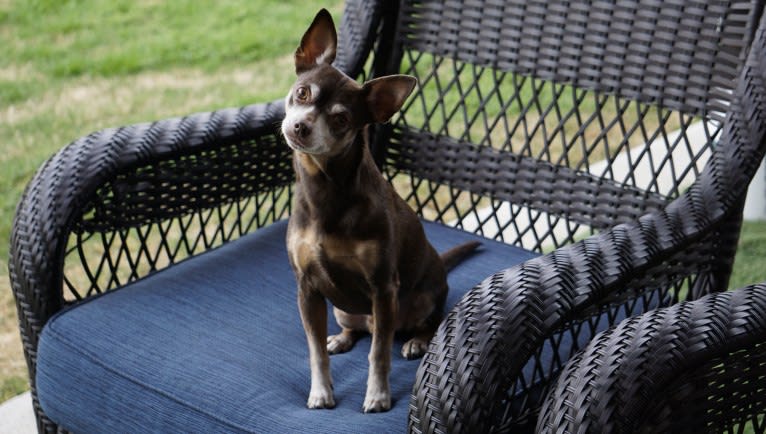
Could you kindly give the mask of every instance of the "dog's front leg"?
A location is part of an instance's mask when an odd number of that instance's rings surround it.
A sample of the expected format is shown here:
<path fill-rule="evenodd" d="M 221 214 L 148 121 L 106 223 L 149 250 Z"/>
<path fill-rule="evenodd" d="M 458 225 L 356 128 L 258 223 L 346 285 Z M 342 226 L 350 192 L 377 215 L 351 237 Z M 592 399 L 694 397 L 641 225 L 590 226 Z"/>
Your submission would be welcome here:
<path fill-rule="evenodd" d="M 369 355 L 369 366 L 367 388 L 363 409 L 365 413 L 388 411 L 391 406 L 391 399 L 389 381 L 389 377 L 391 365 L 391 354 L 395 329 L 395 319 L 397 315 L 398 303 L 397 297 L 398 287 L 394 282 L 378 287 L 378 291 L 373 295 L 373 310 L 371 331 L 372 335 L 372 343 Z"/>
<path fill-rule="evenodd" d="M 302 321 L 308 342 L 311 374 L 311 387 L 307 404 L 308 408 L 333 408 L 335 404 L 329 363 L 329 357 L 326 346 L 327 336 L 327 310 L 325 298 L 322 294 L 302 283 L 299 288 L 298 303 Z"/>

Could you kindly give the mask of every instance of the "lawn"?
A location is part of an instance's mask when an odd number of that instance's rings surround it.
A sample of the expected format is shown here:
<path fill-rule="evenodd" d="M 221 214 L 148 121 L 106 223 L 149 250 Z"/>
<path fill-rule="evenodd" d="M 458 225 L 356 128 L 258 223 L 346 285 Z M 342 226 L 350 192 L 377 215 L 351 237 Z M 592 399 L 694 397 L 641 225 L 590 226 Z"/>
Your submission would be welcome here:
<path fill-rule="evenodd" d="M 220 2 L 133 0 L 106 1 L 94 0 L 0 0 L 0 46 L 4 47 L 0 61 L 0 240 L 0 361 L 0 402 L 27 389 L 26 374 L 16 320 L 16 312 L 7 274 L 8 243 L 13 213 L 24 187 L 38 167 L 57 150 L 78 137 L 103 128 L 277 99 L 284 96 L 293 79 L 292 54 L 305 28 L 320 7 L 328 7 L 338 22 L 343 8 L 341 1 L 257 0 L 228 0 Z"/>
<path fill-rule="evenodd" d="M 0 43 L 4 55 L 0 57 L 0 231 L 0 321 L 0 402 L 27 389 L 26 372 L 17 329 L 15 308 L 7 275 L 8 242 L 13 212 L 24 187 L 38 167 L 59 148 L 78 137 L 103 128 L 282 98 L 292 80 L 291 55 L 303 30 L 319 7 L 328 7 L 339 21 L 343 2 L 310 2 L 294 0 L 229 0 L 218 2 L 139 0 L 100 1 L 96 0 L 0 0 Z M 732 287 L 766 280 L 762 259 L 766 253 L 766 223 L 745 224 Z"/>

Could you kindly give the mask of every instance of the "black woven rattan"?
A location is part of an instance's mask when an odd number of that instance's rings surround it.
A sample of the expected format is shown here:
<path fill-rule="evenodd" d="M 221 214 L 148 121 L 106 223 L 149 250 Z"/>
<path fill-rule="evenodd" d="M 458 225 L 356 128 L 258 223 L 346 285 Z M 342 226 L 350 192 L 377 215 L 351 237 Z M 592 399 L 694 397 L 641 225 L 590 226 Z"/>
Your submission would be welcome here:
<path fill-rule="evenodd" d="M 397 72 L 415 75 L 421 84 L 394 121 L 373 131 L 373 154 L 387 177 L 421 216 L 545 254 L 539 258 L 490 276 L 476 276 L 477 286 L 447 316 L 422 363 L 414 387 L 407 426 L 414 432 L 533 431 L 549 382 L 557 377 L 570 357 L 581 358 L 578 347 L 544 365 L 539 357 L 544 348 L 559 349 L 563 336 L 592 338 L 602 314 L 615 323 L 619 313 L 631 316 L 651 308 L 694 299 L 726 289 L 739 235 L 744 192 L 764 152 L 766 44 L 761 1 L 689 0 L 579 1 L 493 0 L 372 2 L 349 0 L 341 26 L 336 65 L 354 77 L 366 78 Z M 98 132 L 69 144 L 46 163 L 31 181 L 17 209 L 11 241 L 10 269 L 40 431 L 63 431 L 45 417 L 37 404 L 34 377 L 38 336 L 49 317 L 67 305 L 120 286 L 290 215 L 292 175 L 290 154 L 275 128 L 285 112 L 281 101 Z M 658 385 L 674 396 L 697 396 L 685 382 L 745 383 L 750 373 L 727 361 L 760 346 L 750 342 L 693 366 L 672 384 Z M 686 405 L 679 409 L 670 398 L 652 423 L 659 427 L 677 415 L 715 414 L 719 420 L 766 412 L 760 403 L 731 413 Z M 534 367 L 532 380 L 519 375 L 528 362 Z"/>
<path fill-rule="evenodd" d="M 667 300 L 691 299 L 726 287 L 739 227 L 742 193 L 764 152 L 763 83 L 764 34 L 759 30 L 744 71 L 737 64 L 748 50 L 727 35 L 739 34 L 745 41 L 762 6 L 714 2 L 561 3 L 531 2 L 481 2 L 413 3 L 403 11 L 403 65 L 421 77 L 421 90 L 393 129 L 388 161 L 393 181 L 403 183 L 413 203 L 423 214 L 464 227 L 467 220 L 481 221 L 478 230 L 489 236 L 540 250 L 575 240 L 582 225 L 602 233 L 486 279 L 447 316 L 422 364 L 412 400 L 410 427 L 413 431 L 475 432 L 532 430 L 541 395 L 529 393 L 523 406 L 508 405 L 509 397 L 525 387 L 519 372 L 546 345 L 558 347 L 557 333 L 592 333 L 593 314 L 633 308 L 636 295 L 668 290 Z M 610 167 L 593 171 L 591 154 L 615 161 L 614 152 L 635 147 L 633 136 L 640 142 L 658 142 L 670 149 L 687 147 L 692 164 L 684 168 L 657 157 L 649 146 L 632 154 L 636 159 L 622 172 Z M 684 132 L 695 118 L 704 121 L 705 150 L 691 151 L 689 136 L 669 137 L 669 118 Z M 655 180 L 672 171 L 665 186 L 636 179 L 641 157 L 648 161 Z M 557 376 L 561 361 L 545 367 L 533 360 L 546 379 Z M 481 215 L 476 210 L 483 204 L 510 212 Z M 696 182 L 683 192 L 683 178 L 699 171 Z M 517 221 L 545 222 L 540 230 L 535 223 L 519 227 Z"/>
<path fill-rule="evenodd" d="M 763 413 L 766 406 L 766 283 L 734 291 L 709 295 L 695 301 L 682 303 L 625 320 L 614 328 L 595 337 L 586 348 L 569 361 L 556 384 L 547 396 L 536 431 L 557 433 L 594 432 L 652 433 L 667 432 L 739 432 L 750 423 L 752 432 L 766 432 Z"/>

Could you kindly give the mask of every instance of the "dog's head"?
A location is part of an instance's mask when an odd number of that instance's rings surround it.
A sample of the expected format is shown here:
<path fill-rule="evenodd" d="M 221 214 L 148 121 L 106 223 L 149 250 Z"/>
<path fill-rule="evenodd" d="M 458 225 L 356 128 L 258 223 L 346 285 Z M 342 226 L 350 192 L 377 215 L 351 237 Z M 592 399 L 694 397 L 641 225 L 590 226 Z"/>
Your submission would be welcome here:
<path fill-rule="evenodd" d="M 352 142 L 354 137 L 365 125 L 375 122 L 386 122 L 398 111 L 415 86 L 416 78 L 403 75 L 393 75 L 372 80 L 361 85 L 331 65 L 335 58 L 337 47 L 337 37 L 333 21 L 328 11 L 322 8 L 304 35 L 295 54 L 295 67 L 298 78 L 285 99 L 286 114 L 281 128 L 288 144 L 294 150 L 311 154 L 331 156 L 336 155 Z"/>

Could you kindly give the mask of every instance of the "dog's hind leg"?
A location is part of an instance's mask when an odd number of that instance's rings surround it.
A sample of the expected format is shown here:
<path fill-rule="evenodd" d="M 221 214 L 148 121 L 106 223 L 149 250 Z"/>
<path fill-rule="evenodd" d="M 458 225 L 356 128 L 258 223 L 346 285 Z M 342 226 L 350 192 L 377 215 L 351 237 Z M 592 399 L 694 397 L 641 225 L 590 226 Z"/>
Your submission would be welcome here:
<path fill-rule="evenodd" d="M 329 336 L 327 339 L 327 349 L 329 354 L 337 354 L 346 352 L 351 350 L 360 337 L 365 333 L 369 333 L 369 327 L 370 315 L 356 314 L 349 314 L 335 307 L 334 306 L 333 311 L 337 323 L 341 326 L 342 330 L 340 334 Z"/>
<path fill-rule="evenodd" d="M 443 277 L 435 279 L 427 284 L 432 288 L 440 288 L 434 291 L 422 293 L 422 295 L 411 300 L 411 309 L 403 314 L 409 316 L 401 319 L 404 330 L 412 336 L 402 347 L 401 353 L 404 358 L 411 360 L 422 357 L 427 351 L 430 342 L 441 322 L 448 289 L 446 279 Z"/>

